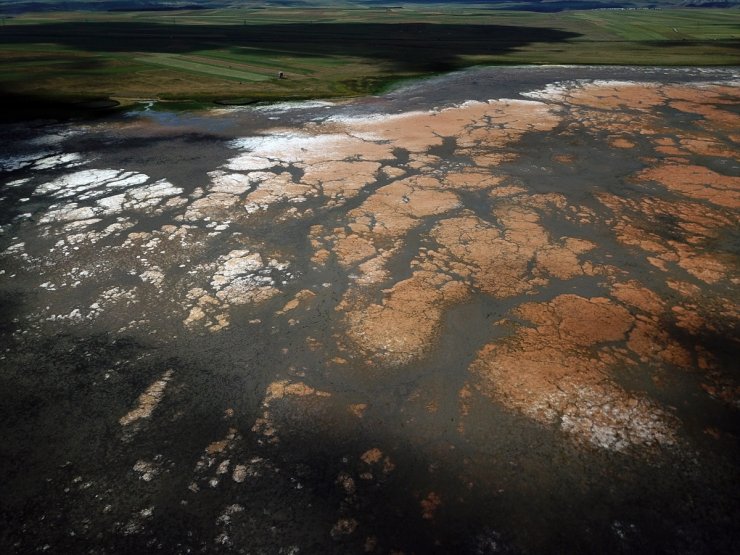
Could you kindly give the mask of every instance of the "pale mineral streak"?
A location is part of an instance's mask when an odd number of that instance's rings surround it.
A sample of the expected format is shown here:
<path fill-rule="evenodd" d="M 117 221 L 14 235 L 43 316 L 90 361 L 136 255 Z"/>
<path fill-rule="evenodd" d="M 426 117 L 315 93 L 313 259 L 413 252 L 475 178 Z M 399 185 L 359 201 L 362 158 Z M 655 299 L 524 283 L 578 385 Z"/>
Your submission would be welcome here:
<path fill-rule="evenodd" d="M 95 218 L 115 215 L 128 211 L 160 211 L 168 207 L 174 207 L 183 202 L 173 198 L 182 193 L 182 189 L 173 185 L 164 179 L 148 184 L 149 176 L 121 170 L 82 170 L 65 176 L 38 186 L 34 194 L 38 196 L 47 196 L 61 201 L 49 207 L 39 220 L 43 224 L 86 222 L 86 227 L 101 220 Z M 80 205 L 79 201 L 94 201 L 94 205 Z"/>
<path fill-rule="evenodd" d="M 150 418 L 157 407 L 163 399 L 166 387 L 172 378 L 174 371 L 170 369 L 164 372 L 161 377 L 150 385 L 139 397 L 137 402 L 137 406 L 119 419 L 119 423 L 123 426 L 128 426 L 141 420 Z"/>
<path fill-rule="evenodd" d="M 260 254 L 244 249 L 231 251 L 218 259 L 216 272 L 210 278 L 210 291 L 200 287 L 191 288 L 187 294 L 187 299 L 194 303 L 189 310 L 188 316 L 183 322 L 186 327 L 191 328 L 204 324 L 212 333 L 229 326 L 228 307 L 233 306 L 261 303 L 279 294 L 275 275 L 281 275 L 288 278 L 288 263 L 282 263 L 273 258 L 266 262 Z"/>

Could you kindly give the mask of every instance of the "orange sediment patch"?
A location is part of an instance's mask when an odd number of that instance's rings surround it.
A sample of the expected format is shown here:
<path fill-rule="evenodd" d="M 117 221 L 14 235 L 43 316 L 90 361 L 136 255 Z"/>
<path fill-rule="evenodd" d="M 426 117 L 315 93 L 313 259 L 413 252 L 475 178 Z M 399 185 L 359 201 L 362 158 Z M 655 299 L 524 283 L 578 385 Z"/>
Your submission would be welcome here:
<path fill-rule="evenodd" d="M 331 251 L 336 255 L 340 264 L 349 269 L 360 264 L 356 269 L 359 273 L 359 282 L 365 285 L 382 281 L 387 276 L 384 266 L 395 250 L 395 242 L 418 225 L 423 218 L 440 215 L 459 206 L 460 201 L 454 193 L 442 190 L 439 181 L 430 177 L 417 176 L 392 183 L 377 190 L 358 207 L 348 213 L 350 232 L 341 227 L 332 234 L 321 235 L 322 228 L 312 229 L 312 238 L 319 257 L 316 261 L 326 260 Z"/>
<path fill-rule="evenodd" d="M 557 336 L 563 339 L 568 345 L 587 346 L 605 342 L 623 340 L 632 323 L 632 318 L 628 311 L 602 297 L 588 299 L 575 295 L 562 295 L 545 304 L 528 303 L 520 306 L 517 312 L 521 317 L 535 323 L 538 333 L 548 336 Z"/>
<path fill-rule="evenodd" d="M 630 149 L 636 147 L 635 143 L 625 138 L 621 137 L 617 137 L 610 140 L 609 145 L 614 148 L 625 149 Z"/>
<path fill-rule="evenodd" d="M 348 410 L 355 416 L 359 418 L 363 418 L 364 414 L 368 407 L 368 403 L 357 403 L 349 405 Z"/>
<path fill-rule="evenodd" d="M 536 254 L 536 260 L 537 268 L 539 268 L 551 276 L 560 279 L 567 279 L 587 273 L 585 267 L 581 265 L 580 255 L 591 250 L 596 247 L 596 244 L 586 240 L 571 238 L 564 238 L 561 245 L 553 244 L 540 248 Z"/>
<path fill-rule="evenodd" d="M 374 235 L 389 236 L 398 236 L 407 232 L 416 225 L 418 219 L 430 216 L 439 215 L 459 206 L 461 201 L 454 193 L 442 190 L 439 181 L 434 178 L 423 176 L 400 180 L 379 189 L 372 195 L 359 207 L 349 213 L 349 218 L 373 218 L 374 224 L 369 229 Z"/>
<path fill-rule="evenodd" d="M 467 189 L 471 190 L 490 189 L 500 184 L 503 178 L 491 175 L 488 171 L 481 171 L 477 168 L 462 172 L 448 172 L 441 181 L 441 186 L 453 190 L 463 190 Z"/>
<path fill-rule="evenodd" d="M 372 448 L 362 454 L 360 458 L 363 462 L 369 465 L 379 462 L 382 458 L 383 454 L 381 450 L 377 448 Z"/>
<path fill-rule="evenodd" d="M 432 230 L 432 236 L 440 245 L 442 254 L 468 268 L 476 285 L 483 291 L 498 297 L 504 297 L 519 294 L 531 289 L 532 285 L 525 279 L 528 273 L 528 265 L 537 248 L 547 244 L 548 238 L 543 228 L 537 222 L 538 216 L 533 212 L 515 207 L 507 207 L 498 211 L 502 227 L 495 226 L 472 215 L 443 220 Z"/>
<path fill-rule="evenodd" d="M 355 304 L 346 299 L 339 305 L 338 310 L 346 311 L 345 317 L 348 327 L 348 336 L 356 346 L 381 362 L 391 365 L 400 365 L 420 357 L 427 353 L 439 332 L 444 309 L 452 304 L 461 302 L 467 295 L 467 287 L 443 274 L 418 270 L 410 279 L 399 282 L 390 289 L 381 303 Z"/>
<path fill-rule="evenodd" d="M 330 397 L 329 393 L 317 390 L 301 382 L 290 382 L 286 380 L 272 382 L 267 389 L 264 404 L 268 405 L 275 400 L 282 399 L 288 397 L 305 397 L 309 396 L 326 397 Z"/>
<path fill-rule="evenodd" d="M 633 324 L 633 318 L 626 310 L 604 298 L 587 299 L 573 295 L 562 295 L 547 303 L 527 303 L 515 311 L 518 316 L 533 323 L 534 327 L 520 327 L 510 340 L 488 345 L 481 350 L 471 368 L 482 392 L 544 424 L 555 424 L 578 442 L 612 450 L 622 451 L 634 446 L 648 447 L 675 443 L 673 418 L 644 397 L 621 389 L 609 375 L 610 366 L 592 355 L 592 350 L 610 342 L 622 342 Z"/>
<path fill-rule="evenodd" d="M 724 105 L 729 106 L 737 103 L 737 90 L 730 87 L 718 86 L 708 86 L 691 87 L 683 86 L 670 86 L 664 87 L 664 92 L 670 100 L 669 104 L 672 108 L 685 112 L 699 115 L 704 118 L 703 126 L 710 132 L 718 130 L 732 132 L 740 128 L 740 116 L 730 110 L 724 109 Z"/>
<path fill-rule="evenodd" d="M 308 165 L 305 169 L 301 182 L 311 186 L 319 190 L 321 194 L 332 199 L 348 199 L 357 195 L 363 188 L 376 180 L 378 171 L 381 163 L 370 161 L 353 161 L 339 160 Z"/>
<path fill-rule="evenodd" d="M 684 244 L 674 244 L 675 251 L 678 258 L 676 262 L 678 266 L 683 268 L 695 277 L 707 283 L 711 284 L 716 283 L 728 277 L 732 274 L 733 266 L 731 258 L 728 254 L 724 256 L 720 253 L 705 252 L 701 252 Z"/>
<path fill-rule="evenodd" d="M 574 155 L 564 155 L 556 155 L 552 157 L 553 161 L 566 165 L 570 165 L 574 163 L 578 158 Z"/>
<path fill-rule="evenodd" d="M 427 112 L 416 112 L 372 118 L 341 121 L 355 133 L 359 133 L 363 136 L 391 141 L 394 146 L 403 148 L 413 153 L 423 154 L 431 147 L 442 145 L 443 137 L 454 137 L 460 147 L 475 147 L 484 141 L 485 146 L 504 144 L 517 139 L 526 131 L 544 131 L 552 129 L 560 119 L 547 105 L 539 102 L 503 99 L 486 102 L 471 101 L 458 106 Z M 492 126 L 485 122 L 490 119 Z"/>
<path fill-rule="evenodd" d="M 540 224 L 538 214 L 534 211 L 521 206 L 510 205 L 502 207 L 495 212 L 501 227 L 495 226 L 472 215 L 443 220 L 432 230 L 432 237 L 441 245 L 440 253 L 467 270 L 459 273 L 472 276 L 473 284 L 484 292 L 500 297 L 510 296 L 526 292 L 534 286 L 543 284 L 542 276 L 549 275 L 563 280 L 583 273 L 578 256 L 594 247 L 593 243 L 581 239 L 563 238 L 561 245 L 553 242 L 544 227 Z M 534 260 L 535 275 L 531 274 L 530 264 Z"/>
<path fill-rule="evenodd" d="M 250 178 L 256 185 L 255 190 L 247 195 L 243 203 L 246 212 L 251 213 L 267 209 L 273 204 L 280 202 L 289 202 L 293 203 L 305 201 L 309 197 L 316 196 L 319 192 L 313 187 L 303 183 L 296 183 L 288 171 L 280 173 L 264 172 L 254 172 L 250 174 Z"/>
<path fill-rule="evenodd" d="M 349 267 L 373 257 L 377 254 L 377 249 L 372 241 L 358 234 L 346 234 L 343 232 L 334 236 L 334 246 L 333 250 L 342 266 Z"/>
<path fill-rule="evenodd" d="M 670 336 L 666 331 L 662 329 L 655 319 L 640 317 L 635 322 L 627 343 L 627 347 L 640 357 L 641 362 L 657 361 L 688 368 L 692 363 L 692 357 L 690 353 Z"/>
<path fill-rule="evenodd" d="M 705 245 L 736 225 L 734 218 L 721 208 L 709 206 L 695 201 L 670 202 L 650 197 L 626 198 L 601 192 L 595 196 L 614 213 L 614 220 L 611 224 L 619 241 L 639 248 L 652 255 L 645 258 L 652 264 L 667 273 L 671 264 L 675 264 L 698 279 L 710 284 L 733 278 L 735 262 L 732 255 L 707 249 Z"/>
<path fill-rule="evenodd" d="M 413 277 L 397 283 L 383 293 L 383 302 L 366 303 L 361 292 L 349 291 L 336 310 L 344 311 L 348 336 L 357 347 L 376 360 L 389 364 L 400 365 L 422 357 L 430 351 L 439 332 L 442 318 L 446 309 L 465 300 L 474 289 L 501 298 L 525 293 L 546 284 L 549 277 L 564 279 L 593 272 L 593 267 L 581 264 L 579 256 L 595 247 L 594 242 L 566 237 L 555 243 L 540 222 L 536 210 L 519 205 L 507 204 L 496 209 L 497 226 L 468 213 L 461 216 L 439 220 L 428 235 L 440 246 L 435 250 L 424 250 L 412 261 Z M 547 207 L 551 201 L 559 206 L 560 198 L 528 198 L 534 206 Z M 369 260 L 384 262 L 387 256 L 379 256 Z M 349 252 L 360 253 L 361 248 Z"/>
<path fill-rule="evenodd" d="M 438 508 L 441 506 L 442 502 L 441 498 L 434 492 L 430 492 L 420 503 L 421 508 L 422 512 L 422 518 L 429 520 L 433 519 Z"/>
<path fill-rule="evenodd" d="M 698 312 L 698 307 L 694 305 L 687 306 L 673 306 L 670 310 L 674 313 L 676 324 L 677 326 L 695 335 L 706 329 L 712 331 L 716 331 L 711 324 L 708 324 L 702 316 Z"/>
<path fill-rule="evenodd" d="M 738 152 L 711 138 L 701 138 L 687 137 L 680 139 L 680 146 L 690 152 L 699 155 L 734 159 Z"/>
<path fill-rule="evenodd" d="M 305 289 L 298 292 L 295 297 L 286 303 L 281 310 L 276 313 L 279 314 L 283 314 L 287 312 L 291 311 L 299 307 L 303 303 L 307 302 L 316 297 L 315 293 L 307 289 Z"/>
<path fill-rule="evenodd" d="M 613 297 L 626 304 L 635 307 L 648 314 L 654 315 L 660 313 L 663 309 L 665 304 L 657 294 L 636 282 L 632 281 L 627 283 L 617 283 L 612 286 L 611 292 Z"/>
<path fill-rule="evenodd" d="M 350 518 L 342 518 L 335 523 L 330 532 L 331 537 L 336 540 L 344 536 L 351 535 L 357 529 L 358 523 L 356 519 Z"/>
<path fill-rule="evenodd" d="M 617 83 L 604 83 L 596 82 L 573 90 L 565 96 L 566 103 L 574 105 L 609 110 L 632 109 L 649 110 L 664 103 L 665 97 L 659 87 L 649 84 Z"/>
<path fill-rule="evenodd" d="M 638 179 L 659 182 L 668 189 L 682 194 L 692 198 L 707 200 L 717 205 L 735 209 L 740 208 L 740 178 L 719 174 L 703 166 L 676 164 L 669 163 L 647 168 L 638 174 Z"/>

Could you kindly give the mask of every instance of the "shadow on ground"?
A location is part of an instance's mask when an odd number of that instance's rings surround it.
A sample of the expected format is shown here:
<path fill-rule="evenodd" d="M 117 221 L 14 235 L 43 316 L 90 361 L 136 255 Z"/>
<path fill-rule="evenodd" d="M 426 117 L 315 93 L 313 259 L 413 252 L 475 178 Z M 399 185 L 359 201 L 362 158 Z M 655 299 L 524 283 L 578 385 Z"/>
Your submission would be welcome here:
<path fill-rule="evenodd" d="M 134 56 L 143 53 L 183 54 L 218 49 L 248 49 L 249 56 L 313 58 L 324 58 L 315 62 L 317 68 L 332 63 L 332 57 L 356 57 L 384 64 L 384 76 L 349 77 L 339 83 L 339 95 L 372 93 L 389 84 L 392 75 L 426 74 L 449 71 L 471 65 L 462 56 L 502 55 L 533 43 L 562 43 L 581 35 L 549 28 L 517 26 L 408 23 L 404 24 L 326 23 L 252 25 L 191 25 L 126 22 L 66 22 L 40 25 L 7 25 L 0 28 L 0 45 L 52 45 L 92 53 L 130 53 Z M 11 81 L 0 85 L 0 121 L 15 121 L 37 117 L 95 117 L 111 112 L 98 106 L 100 99 L 81 92 L 71 99 L 47 92 L 38 94 L 18 93 L 12 89 Z M 59 59 L 45 51 L 34 57 L 35 64 L 50 64 L 48 71 L 62 76 L 106 71 L 100 60 L 86 58 L 61 64 Z M 296 90 L 285 92 L 285 98 L 304 99 L 314 95 Z M 260 100 L 252 94 L 246 101 Z M 275 99 L 273 92 L 264 99 Z"/>
<path fill-rule="evenodd" d="M 398 70 L 427 71 L 444 71 L 458 66 L 460 55 L 485 55 L 502 54 L 535 42 L 559 43 L 581 35 L 549 28 L 516 26 L 407 23 L 403 24 L 325 23 L 251 25 L 169 25 L 150 23 L 126 23 L 104 22 L 90 23 L 66 22 L 58 24 L 30 25 L 7 25 L 0 33 L 0 44 L 20 44 L 53 43 L 92 52 L 144 52 L 181 53 L 233 47 L 259 48 L 299 56 L 353 56 L 390 61 Z"/>

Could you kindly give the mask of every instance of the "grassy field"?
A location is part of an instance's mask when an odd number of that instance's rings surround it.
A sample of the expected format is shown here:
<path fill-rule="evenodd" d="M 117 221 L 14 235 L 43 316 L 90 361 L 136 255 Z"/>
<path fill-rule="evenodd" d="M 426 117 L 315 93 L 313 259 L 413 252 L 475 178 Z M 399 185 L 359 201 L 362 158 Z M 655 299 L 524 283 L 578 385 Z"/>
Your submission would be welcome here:
<path fill-rule="evenodd" d="M 104 97 L 126 101 L 143 98 L 206 100 L 240 99 L 244 101 L 349 96 L 375 92 L 394 80 L 481 64 L 619 64 L 642 65 L 740 65 L 740 9 L 612 10 L 572 11 L 548 14 L 443 6 L 397 9 L 316 9 L 284 8 L 112 13 L 36 13 L 3 19 L 0 29 L 0 94 L 7 99 L 74 101 Z M 278 71 L 285 71 L 287 79 L 276 79 Z"/>

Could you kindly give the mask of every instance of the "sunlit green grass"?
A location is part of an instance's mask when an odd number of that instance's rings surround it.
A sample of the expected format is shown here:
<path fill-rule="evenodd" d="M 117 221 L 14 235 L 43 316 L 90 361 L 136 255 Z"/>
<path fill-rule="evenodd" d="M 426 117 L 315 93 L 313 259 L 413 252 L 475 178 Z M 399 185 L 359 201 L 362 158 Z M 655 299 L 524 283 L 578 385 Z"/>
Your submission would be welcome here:
<path fill-rule="evenodd" d="M 0 92 L 24 96 L 105 97 L 200 99 L 242 98 L 269 99 L 349 96 L 374 92 L 395 80 L 479 64 L 609 64 L 632 65 L 740 65 L 740 9 L 615 10 L 579 11 L 553 13 L 509 12 L 466 7 L 438 6 L 433 8 L 381 9 L 318 9 L 284 8 L 111 13 L 36 13 L 11 18 L 0 29 Z M 286 72 L 287 79 L 277 80 L 278 71 Z"/>
<path fill-rule="evenodd" d="M 271 75 L 264 73 L 258 73 L 200 62 L 193 61 L 185 56 L 180 56 L 172 54 L 155 53 L 136 58 L 136 60 L 148 64 L 158 65 L 181 70 L 198 74 L 214 75 L 222 78 L 226 78 L 249 81 L 263 81 L 271 78 Z"/>

